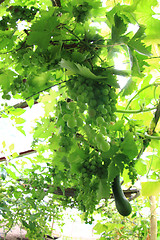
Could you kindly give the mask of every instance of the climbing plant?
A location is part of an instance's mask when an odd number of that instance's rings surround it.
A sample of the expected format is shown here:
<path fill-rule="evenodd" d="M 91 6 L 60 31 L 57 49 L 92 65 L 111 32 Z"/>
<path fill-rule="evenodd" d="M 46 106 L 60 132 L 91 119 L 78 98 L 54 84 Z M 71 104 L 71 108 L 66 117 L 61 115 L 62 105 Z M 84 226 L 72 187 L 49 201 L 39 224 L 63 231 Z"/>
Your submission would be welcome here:
<path fill-rule="evenodd" d="M 61 209 L 67 207 L 75 207 L 84 213 L 84 221 L 91 223 L 93 219 L 93 214 L 102 198 L 108 200 L 113 190 L 117 209 L 124 217 L 132 214 L 131 205 L 122 193 L 120 181 L 123 177 L 125 183 L 132 185 L 142 176 L 146 176 L 149 180 L 142 183 L 142 195 L 147 196 L 158 194 L 160 188 L 159 175 L 160 166 L 159 129 L 160 104 L 159 97 L 160 93 L 159 66 L 160 51 L 159 46 L 160 26 L 157 0 L 146 1 L 142 0 L 110 1 L 90 0 L 62 1 L 21 0 L 9 1 L 1 1 L 0 2 L 0 80 L 2 104 L 0 113 L 3 118 L 10 118 L 20 132 L 25 135 L 23 113 L 25 112 L 24 105 L 31 108 L 36 103 L 41 104 L 45 112 L 36 123 L 33 133 L 33 140 L 32 147 L 37 153 L 35 157 L 28 158 L 32 166 L 27 170 L 27 164 L 18 167 L 13 163 L 18 154 L 14 152 L 14 145 L 9 146 L 10 153 L 7 157 L 7 164 L 1 164 L 1 200 L 0 207 L 3 220 L 9 229 L 18 221 L 27 229 L 30 239 L 41 239 L 49 229 L 46 222 L 61 217 Z M 20 104 L 12 105 L 13 99 L 19 99 Z M 149 156 L 145 161 L 142 157 L 146 151 Z M 6 144 L 3 140 L 1 148 L 5 149 Z"/>

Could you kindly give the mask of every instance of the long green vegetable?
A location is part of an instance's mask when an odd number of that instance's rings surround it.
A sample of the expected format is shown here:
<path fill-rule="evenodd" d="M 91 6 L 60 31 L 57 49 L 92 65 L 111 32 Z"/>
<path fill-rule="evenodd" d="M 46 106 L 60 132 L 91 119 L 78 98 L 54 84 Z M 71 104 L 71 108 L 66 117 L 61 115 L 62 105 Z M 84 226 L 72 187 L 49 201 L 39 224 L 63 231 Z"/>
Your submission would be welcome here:
<path fill-rule="evenodd" d="M 129 202 L 126 198 L 121 187 L 120 179 L 120 175 L 119 175 L 115 177 L 113 182 L 112 185 L 112 189 L 115 200 L 116 207 L 119 213 L 123 216 L 128 216 L 132 211 L 132 210 L 131 206 Z"/>

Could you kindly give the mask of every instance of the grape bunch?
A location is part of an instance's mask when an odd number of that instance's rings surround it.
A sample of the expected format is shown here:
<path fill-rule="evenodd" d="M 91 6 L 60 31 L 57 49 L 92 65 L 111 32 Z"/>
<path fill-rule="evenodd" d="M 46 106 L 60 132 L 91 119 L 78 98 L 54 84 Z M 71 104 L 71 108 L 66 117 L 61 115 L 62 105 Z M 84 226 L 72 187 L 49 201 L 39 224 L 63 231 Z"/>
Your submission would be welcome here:
<path fill-rule="evenodd" d="M 35 16 L 38 11 L 38 9 L 32 6 L 31 8 L 27 8 L 27 6 L 22 6 L 16 5 L 18 6 L 14 5 L 16 6 L 11 6 L 6 10 L 11 13 L 12 17 L 15 21 L 21 20 L 21 21 L 25 20 L 29 22 L 34 19 Z"/>
<path fill-rule="evenodd" d="M 101 125 L 103 122 L 107 122 L 114 121 L 116 117 L 114 113 L 116 109 L 115 105 L 117 101 L 117 97 L 115 92 L 115 88 L 109 86 L 109 85 L 90 79 L 81 76 L 75 77 L 67 82 L 66 84 L 68 88 L 68 93 L 72 100 L 77 102 L 78 108 L 79 106 L 79 110 L 82 114 L 86 109 L 88 113 L 88 115 L 93 122 L 96 122 Z"/>
<path fill-rule="evenodd" d="M 132 183 L 133 186 L 135 182 L 136 179 L 137 181 L 137 172 L 135 166 L 136 162 L 137 161 L 133 160 L 131 161 L 130 161 L 128 165 L 127 164 L 126 169 L 128 169 L 129 180 L 130 179 Z"/>
<path fill-rule="evenodd" d="M 38 9 L 34 7 L 28 8 L 25 5 L 24 7 L 20 6 L 10 6 L 7 10 L 8 13 L 9 11 L 11 15 L 7 15 L 2 17 L 2 20 L 0 20 L 0 30 L 5 31 L 5 30 L 9 30 L 10 28 L 14 28 L 16 26 L 16 22 L 19 20 L 23 21 L 24 20 L 28 21 L 29 22 L 34 19 L 35 16 L 38 11 Z"/>
<path fill-rule="evenodd" d="M 1 21 L 0 19 L 0 30 L 4 31 L 9 29 L 10 25 L 9 22 L 10 24 L 10 17 L 8 16 L 4 16 L 3 16 Z"/>
<path fill-rule="evenodd" d="M 92 79 L 88 79 L 84 77 L 80 76 L 74 77 L 66 83 L 68 90 L 68 94 L 73 101 L 73 104 L 77 103 L 79 113 L 77 114 L 81 114 L 85 117 L 84 123 L 85 121 L 84 129 L 89 139 L 94 146 L 96 146 L 103 151 L 109 151 L 109 145 L 105 138 L 107 134 L 107 128 L 109 123 L 116 120 L 116 117 L 114 113 L 116 111 L 116 107 L 117 97 L 115 92 L 115 88 L 108 85 Z M 94 130 L 95 126 L 98 131 Z"/>
<path fill-rule="evenodd" d="M 73 12 L 72 10 L 73 15 L 78 23 L 80 22 L 82 23 L 86 21 L 89 17 L 90 10 L 92 9 L 92 5 L 91 7 L 87 2 L 84 2 L 83 4 L 76 6 L 73 7 Z"/>
<path fill-rule="evenodd" d="M 16 93 L 21 93 L 23 92 L 29 87 L 26 79 L 19 75 L 15 78 L 14 79 L 10 87 L 11 87 L 11 91 L 14 96 Z"/>
<path fill-rule="evenodd" d="M 59 129 L 57 135 L 59 135 L 59 151 L 62 152 L 69 153 L 71 149 L 72 145 L 73 134 L 75 133 L 75 128 L 74 130 L 73 126 L 68 125 L 68 120 L 64 120 L 67 115 L 69 117 L 66 119 L 74 119 L 73 115 L 72 114 L 73 112 L 68 109 L 67 106 L 67 102 L 63 100 L 59 100 L 57 103 L 56 110 L 56 114 L 57 118 L 52 121 L 55 121 L 56 123 L 56 128 Z"/>
<path fill-rule="evenodd" d="M 98 202 L 97 199 L 97 193 L 99 181 L 102 178 L 107 179 L 108 175 L 108 166 L 111 160 L 107 159 L 103 160 L 102 156 L 99 155 L 97 151 L 93 150 L 92 152 L 87 151 L 89 152 L 85 156 L 84 160 L 81 165 L 79 169 L 78 195 L 76 197 L 77 202 L 78 200 L 78 205 L 79 209 L 85 212 L 85 219 L 87 222 L 89 214 L 92 214 L 95 209 Z"/>

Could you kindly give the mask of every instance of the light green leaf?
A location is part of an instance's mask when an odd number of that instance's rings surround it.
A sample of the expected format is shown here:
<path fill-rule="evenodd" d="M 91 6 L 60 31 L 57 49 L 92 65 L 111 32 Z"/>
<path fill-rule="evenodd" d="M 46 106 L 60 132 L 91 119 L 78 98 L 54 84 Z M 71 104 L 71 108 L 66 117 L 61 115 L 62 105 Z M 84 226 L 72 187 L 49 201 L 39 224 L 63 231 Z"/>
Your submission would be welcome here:
<path fill-rule="evenodd" d="M 159 154 L 155 155 L 152 155 L 148 157 L 152 160 L 150 160 L 151 162 L 151 169 L 155 171 L 160 171 L 160 158 Z"/>
<path fill-rule="evenodd" d="M 118 120 L 114 125 L 110 125 L 109 129 L 112 131 L 121 131 L 124 126 L 124 120 Z"/>
<path fill-rule="evenodd" d="M 16 124 L 24 124 L 22 123 L 26 122 L 26 120 L 22 118 L 18 117 L 20 118 L 14 118 Z"/>
<path fill-rule="evenodd" d="M 10 176 L 10 177 L 16 180 L 18 178 L 15 173 L 15 171 L 14 173 L 11 169 L 7 168 L 6 167 L 6 171 Z"/>
<path fill-rule="evenodd" d="M 122 90 L 123 94 L 121 95 L 124 96 L 131 95 L 136 88 L 136 82 L 131 79 L 130 79 Z"/>
<path fill-rule="evenodd" d="M 143 196 L 148 197 L 153 195 L 154 196 L 158 196 L 160 193 L 160 180 L 155 181 L 157 180 L 153 181 L 143 182 L 141 184 L 142 188 L 141 192 Z"/>
<path fill-rule="evenodd" d="M 26 100 L 27 104 L 30 108 L 34 105 L 34 99 L 33 98 L 29 100 Z"/>
<path fill-rule="evenodd" d="M 111 183 L 116 176 L 120 173 L 120 170 L 118 166 L 116 165 L 114 165 L 116 164 L 112 161 L 109 166 L 108 169 L 108 181 Z"/>
<path fill-rule="evenodd" d="M 104 224 L 99 222 L 99 223 L 96 224 L 93 229 L 96 231 L 96 234 L 100 234 L 106 231 L 107 229 L 107 225 Z"/>
<path fill-rule="evenodd" d="M 6 92 L 10 91 L 10 85 L 13 81 L 14 80 L 14 76 L 16 75 L 14 72 L 10 70 L 6 70 L 6 71 L 0 74 L 0 87 L 1 85 L 2 89 L 8 91 Z"/>
<path fill-rule="evenodd" d="M 131 160 L 135 158 L 133 157 L 136 157 L 138 153 L 138 150 L 133 137 L 133 133 L 128 131 L 125 135 L 124 140 L 121 144 L 121 151 L 131 159 Z"/>
<path fill-rule="evenodd" d="M 68 159 L 70 163 L 71 171 L 72 172 L 77 172 L 79 168 L 80 167 L 83 160 L 83 159 L 80 155 L 78 151 L 75 151 L 69 155 Z"/>
<path fill-rule="evenodd" d="M 90 71 L 90 69 L 85 66 L 75 63 L 68 61 L 64 59 L 62 59 L 60 63 L 60 66 L 63 68 L 65 68 L 70 71 L 74 74 L 78 74 L 84 77 L 89 78 L 95 80 L 103 81 L 104 82 L 112 86 L 118 87 L 119 85 L 118 86 L 116 79 L 114 82 L 112 78 L 111 82 L 110 79 L 106 77 L 108 76 L 103 76 L 99 75 L 97 76 L 93 73 Z M 116 71 L 115 69 L 114 71 Z M 111 71 L 112 73 L 112 70 Z"/>
<path fill-rule="evenodd" d="M 23 126 L 16 126 L 17 130 L 19 131 L 26 136 L 26 134 L 24 130 L 23 131 Z"/>
<path fill-rule="evenodd" d="M 6 142 L 4 140 L 2 143 L 3 148 L 7 147 L 6 146 Z"/>
<path fill-rule="evenodd" d="M 23 114 L 26 110 L 21 108 L 12 108 L 10 111 L 11 114 L 15 116 L 19 116 Z"/>
<path fill-rule="evenodd" d="M 110 185 L 108 183 L 106 179 L 100 179 L 97 192 L 97 198 L 99 202 L 101 199 L 108 199 L 110 195 Z"/>
<path fill-rule="evenodd" d="M 14 144 L 11 144 L 9 147 L 10 152 L 12 152 L 14 148 Z"/>
<path fill-rule="evenodd" d="M 12 152 L 12 157 L 15 158 L 16 158 L 20 155 L 16 152 L 14 152 L 13 154 Z"/>
<path fill-rule="evenodd" d="M 136 162 L 135 167 L 137 171 L 137 174 L 142 175 L 142 176 L 147 173 L 147 166 L 146 161 L 142 160 L 144 159 L 140 159 Z"/>

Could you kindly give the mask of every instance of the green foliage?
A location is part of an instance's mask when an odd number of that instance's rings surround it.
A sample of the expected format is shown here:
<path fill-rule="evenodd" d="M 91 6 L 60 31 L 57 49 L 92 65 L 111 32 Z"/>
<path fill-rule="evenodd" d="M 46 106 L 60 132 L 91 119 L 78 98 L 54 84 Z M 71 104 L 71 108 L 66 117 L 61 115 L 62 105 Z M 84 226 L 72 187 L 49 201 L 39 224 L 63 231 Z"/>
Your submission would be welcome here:
<path fill-rule="evenodd" d="M 28 235 L 40 240 L 45 233 L 50 230 L 45 224 L 48 219 L 58 218 L 59 206 L 66 207 L 75 207 L 84 213 L 84 221 L 91 223 L 98 204 L 103 199 L 109 199 L 112 184 L 116 176 L 121 174 L 125 179 L 125 174 L 128 173 L 127 184 L 133 184 L 141 176 L 146 176 L 150 181 L 141 185 L 145 197 L 147 187 L 153 188 L 152 194 L 158 191 L 160 171 L 159 159 L 160 155 L 159 150 L 159 91 L 160 87 L 159 76 L 159 20 L 154 17 L 154 9 L 157 5 L 157 1 L 125 1 L 124 5 L 121 0 L 117 5 L 114 1 L 107 1 L 107 6 L 103 8 L 100 0 L 54 1 L 23 1 L 16 0 L 12 3 L 6 1 L 0 4 L 0 70 L 0 83 L 2 99 L 7 102 L 1 105 L 1 117 L 9 117 L 20 132 L 24 134 L 23 125 L 25 121 L 22 116 L 24 110 L 12 105 L 12 99 L 23 99 L 31 109 L 34 104 L 35 100 L 42 104 L 44 109 L 44 115 L 36 123 L 33 133 L 33 139 L 32 148 L 37 151 L 37 156 L 31 160 L 32 164 L 31 169 L 27 170 L 23 167 L 19 171 L 16 166 L 8 164 L 8 166 L 2 165 L 1 169 L 2 183 L 5 187 L 6 194 L 1 202 L 1 215 L 9 228 L 18 221 L 27 229 Z M 115 234 L 123 232 L 122 223 L 119 222 L 115 231 L 112 224 L 99 224 L 96 228 L 97 232 L 105 231 L 101 239 L 111 233 Z M 153 155 L 146 160 L 140 158 L 144 151 L 155 151 Z M 124 54 L 125 63 L 119 57 L 119 66 L 116 70 L 114 62 L 119 53 Z M 128 83 L 121 89 L 118 83 L 120 75 Z M 65 189 L 75 189 L 72 197 L 65 197 Z M 17 156 L 10 145 L 10 159 Z M 56 194 L 57 188 L 63 192 L 62 197 Z M 105 24 L 103 29 L 96 27 L 100 24 Z M 142 220 L 143 232 L 147 231 Z M 153 187 L 153 181 L 157 183 L 157 188 Z M 137 224 L 135 228 L 140 232 L 140 228 Z M 4 141 L 2 147 L 6 148 Z"/>
<path fill-rule="evenodd" d="M 102 219 L 98 221 L 94 228 L 95 233 L 100 235 L 101 236 L 98 240 L 107 239 L 127 239 L 132 240 L 133 238 L 138 240 L 139 239 L 146 239 L 149 234 L 149 221 L 142 216 L 141 213 L 142 205 L 147 205 L 147 202 L 142 204 L 141 199 L 139 205 L 138 202 L 132 203 L 133 212 L 136 212 L 125 218 L 116 213 L 114 206 L 111 205 L 113 204 L 110 200 L 107 207 L 106 208 L 104 204 L 99 208 L 97 212 L 102 214 Z"/>

